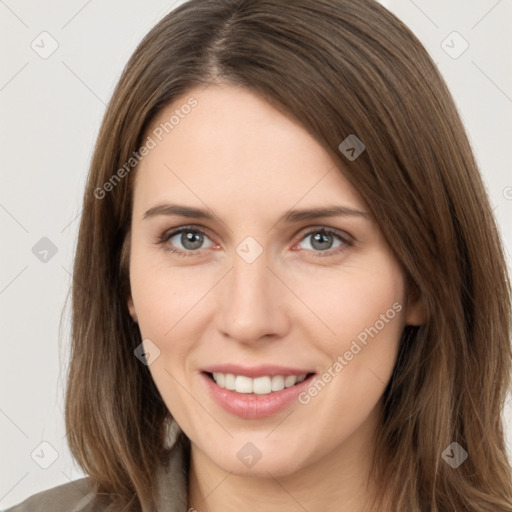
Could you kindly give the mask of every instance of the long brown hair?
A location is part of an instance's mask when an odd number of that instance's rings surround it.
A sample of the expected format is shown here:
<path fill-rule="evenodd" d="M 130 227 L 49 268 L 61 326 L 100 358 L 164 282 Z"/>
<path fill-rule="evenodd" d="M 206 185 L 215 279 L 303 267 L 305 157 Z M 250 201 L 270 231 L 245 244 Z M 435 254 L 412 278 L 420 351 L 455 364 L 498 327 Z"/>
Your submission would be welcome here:
<path fill-rule="evenodd" d="M 511 380 L 511 293 L 502 246 L 490 205 L 468 138 L 450 93 L 432 59 L 417 38 L 399 19 L 373 0 L 189 0 L 170 13 L 148 33 L 129 60 L 106 111 L 94 151 L 85 192 L 74 266 L 72 313 L 72 347 L 67 386 L 65 416 L 70 450 L 82 468 L 123 510 L 154 510 L 153 474 L 164 452 L 165 422 L 170 416 L 147 368 L 133 355 L 142 338 L 128 311 L 129 277 L 128 271 L 133 184 L 136 171 L 124 165 L 144 142 L 144 134 L 159 111 L 194 87 L 223 82 L 240 85 L 255 91 L 283 112 L 299 121 L 340 164 L 340 169 L 363 198 L 400 263 L 413 290 L 426 304 L 427 320 L 421 327 L 405 327 L 394 372 L 385 390 L 373 468 L 380 489 L 378 510 L 445 512 L 450 510 L 508 512 L 512 511 L 512 473 L 505 446 L 502 415 Z M 367 149 L 352 162 L 338 148 L 351 133 L 357 136 Z M 442 454 L 455 442 L 469 454 L 457 469 L 448 464 Z"/>

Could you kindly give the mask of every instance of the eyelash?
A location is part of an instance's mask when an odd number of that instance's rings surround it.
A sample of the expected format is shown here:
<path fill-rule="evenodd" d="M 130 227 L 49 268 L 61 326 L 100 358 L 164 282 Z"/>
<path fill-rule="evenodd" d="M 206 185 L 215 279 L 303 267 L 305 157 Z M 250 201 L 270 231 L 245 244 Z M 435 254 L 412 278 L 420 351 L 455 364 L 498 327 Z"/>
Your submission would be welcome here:
<path fill-rule="evenodd" d="M 184 226 L 174 230 L 165 232 L 160 235 L 156 242 L 157 245 L 163 246 L 164 250 L 182 257 L 196 256 L 201 250 L 194 250 L 184 251 L 170 247 L 167 243 L 171 238 L 181 233 L 190 231 L 192 232 L 201 234 L 209 238 L 206 232 L 201 229 L 194 226 Z M 300 242 L 309 236 L 319 233 L 333 235 L 341 240 L 343 244 L 337 248 L 323 251 L 315 250 L 305 250 L 309 252 L 312 252 L 314 257 L 326 257 L 341 253 L 353 246 L 353 241 L 347 237 L 342 235 L 337 231 L 323 227 L 317 227 L 317 228 L 310 230 L 303 235 L 299 241 Z"/>

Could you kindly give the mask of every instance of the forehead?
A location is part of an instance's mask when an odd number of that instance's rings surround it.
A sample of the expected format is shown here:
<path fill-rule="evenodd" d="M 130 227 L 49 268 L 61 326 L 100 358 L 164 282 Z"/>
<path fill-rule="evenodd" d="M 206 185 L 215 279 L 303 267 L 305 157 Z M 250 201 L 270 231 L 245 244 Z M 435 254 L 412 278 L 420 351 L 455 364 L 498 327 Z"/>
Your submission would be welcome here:
<path fill-rule="evenodd" d="M 360 208 L 364 206 L 355 191 L 340 172 L 340 163 L 334 161 L 327 151 L 298 123 L 283 114 L 255 93 L 244 88 L 230 85 L 193 89 L 162 110 L 147 131 L 146 136 L 152 139 L 154 146 L 143 159 L 136 171 L 135 208 L 141 209 L 157 202 L 175 199 L 189 200 L 202 207 L 244 210 L 251 208 L 269 213 L 291 208 L 299 201 L 302 207 L 318 206 L 324 203 L 342 202 L 346 205 Z"/>

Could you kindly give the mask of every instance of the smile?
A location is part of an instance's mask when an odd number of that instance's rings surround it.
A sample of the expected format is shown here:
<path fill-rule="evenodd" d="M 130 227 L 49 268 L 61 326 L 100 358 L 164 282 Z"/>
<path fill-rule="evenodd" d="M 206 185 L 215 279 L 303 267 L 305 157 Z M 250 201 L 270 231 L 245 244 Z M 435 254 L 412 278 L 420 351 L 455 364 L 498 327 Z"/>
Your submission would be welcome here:
<path fill-rule="evenodd" d="M 264 395 L 274 393 L 290 387 L 302 382 L 307 378 L 308 374 L 304 374 L 299 376 L 291 375 L 286 375 L 264 376 L 252 378 L 242 375 L 235 375 L 231 373 L 224 373 L 216 372 L 209 374 L 219 387 L 239 393 L 244 394 L 251 394 Z"/>
<path fill-rule="evenodd" d="M 309 386 L 315 373 L 305 373 L 299 372 L 295 375 L 289 375 L 278 374 L 275 368 L 272 376 L 264 374 L 264 370 L 260 373 L 255 370 L 251 372 L 254 376 L 250 377 L 234 373 L 230 373 L 202 371 L 201 376 L 207 395 L 226 412 L 244 419 L 259 419 L 274 415 L 286 409 L 294 404 L 298 404 L 296 397 Z"/>

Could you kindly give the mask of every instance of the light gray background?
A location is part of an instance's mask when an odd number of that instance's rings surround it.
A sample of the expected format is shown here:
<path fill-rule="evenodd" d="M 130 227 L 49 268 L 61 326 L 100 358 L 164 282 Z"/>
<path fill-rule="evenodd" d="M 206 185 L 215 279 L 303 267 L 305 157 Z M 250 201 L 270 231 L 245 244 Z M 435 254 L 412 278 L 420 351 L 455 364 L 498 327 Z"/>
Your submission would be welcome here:
<path fill-rule="evenodd" d="M 83 476 L 73 463 L 66 445 L 63 418 L 64 379 L 68 356 L 69 310 L 63 315 L 62 344 L 59 348 L 59 320 L 69 286 L 82 194 L 93 146 L 106 105 L 124 65 L 144 34 L 180 1 L 56 0 L 37 2 L 0 0 L 0 40 L 2 48 L 0 72 L 1 165 L 0 218 L 2 237 L 0 256 L 0 306 L 3 355 L 0 359 L 0 508 L 6 508 L 39 491 Z M 456 100 L 480 164 L 503 235 L 509 260 L 512 252 L 512 158 L 510 150 L 512 138 L 512 0 L 444 1 L 383 0 L 383 4 L 404 21 L 425 44 L 444 76 Z M 33 246 L 45 236 L 58 248 L 56 254 L 43 263 L 32 251 Z M 58 44 L 58 49 L 45 60 L 31 48 L 32 43 L 41 52 L 51 48 L 51 38 L 39 35 L 46 30 Z M 508 402 L 506 412 L 508 443 L 512 443 L 512 410 Z M 59 455 L 50 467 L 43 469 L 32 459 L 49 464 L 54 450 Z M 455 59 L 464 42 L 451 32 L 457 31 L 470 47 Z"/>

